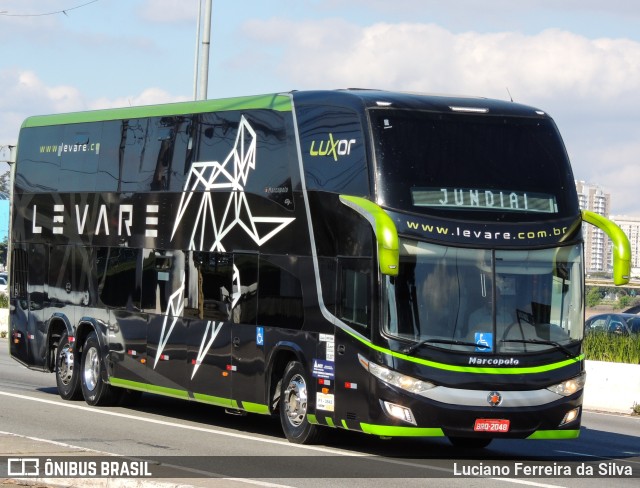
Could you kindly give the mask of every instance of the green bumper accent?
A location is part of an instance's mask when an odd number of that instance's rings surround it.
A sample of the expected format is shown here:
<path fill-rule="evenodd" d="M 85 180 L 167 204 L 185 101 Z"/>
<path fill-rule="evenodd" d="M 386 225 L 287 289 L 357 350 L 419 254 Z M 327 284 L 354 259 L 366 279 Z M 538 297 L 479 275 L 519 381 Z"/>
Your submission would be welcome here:
<path fill-rule="evenodd" d="M 530 435 L 527 439 L 536 440 L 542 440 L 565 439 L 571 439 L 578 438 L 580 433 L 579 429 L 574 430 L 543 430 L 537 431 Z"/>
<path fill-rule="evenodd" d="M 340 195 L 340 201 L 367 219 L 374 231 L 377 243 L 379 264 L 381 273 L 385 275 L 397 276 L 399 263 L 399 245 L 397 229 L 394 222 L 384 210 L 376 204 L 364 198 L 345 195 Z"/>
<path fill-rule="evenodd" d="M 37 127 L 66 124 L 126 119 L 146 117 L 184 115 L 199 113 L 239 110 L 264 109 L 287 112 L 292 110 L 291 96 L 282 94 L 269 94 L 264 95 L 213 100 L 209 100 L 173 103 L 169 104 L 119 108 L 62 114 L 37 116 L 31 117 L 24 121 L 21 128 Z"/>
<path fill-rule="evenodd" d="M 613 242 L 613 279 L 615 285 L 623 285 L 628 283 L 630 279 L 631 269 L 631 247 L 628 238 L 619 226 L 603 216 L 587 210 L 582 210 L 582 217 L 584 221 L 593 225 L 599 228 L 605 232 Z"/>
<path fill-rule="evenodd" d="M 393 426 L 377 425 L 373 424 L 361 423 L 360 426 L 364 433 L 387 437 L 445 437 L 441 428 L 425 428 L 413 427 Z"/>

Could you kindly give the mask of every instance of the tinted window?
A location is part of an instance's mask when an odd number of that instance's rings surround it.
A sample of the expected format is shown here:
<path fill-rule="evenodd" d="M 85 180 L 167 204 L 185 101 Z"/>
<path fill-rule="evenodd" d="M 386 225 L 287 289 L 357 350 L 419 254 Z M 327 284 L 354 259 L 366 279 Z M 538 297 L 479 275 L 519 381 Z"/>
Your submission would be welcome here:
<path fill-rule="evenodd" d="M 220 253 L 196 252 L 188 253 L 185 283 L 185 305 L 184 316 L 194 318 L 216 320 L 229 320 L 231 301 L 233 272 L 232 261 L 232 255 Z"/>
<path fill-rule="evenodd" d="M 288 208 L 293 208 L 292 186 L 290 174 L 287 133 L 283 114 L 265 110 L 253 110 L 247 113 L 235 112 L 227 112 L 203 114 L 199 116 L 195 125 L 195 136 L 198 141 L 197 166 L 191 168 L 192 174 L 186 184 L 193 190 L 196 175 L 205 175 L 194 189 L 228 191 L 241 189 L 270 199 Z"/>
<path fill-rule="evenodd" d="M 370 280 L 371 260 L 354 260 L 341 260 L 340 287 L 339 318 L 350 324 L 367 328 L 370 322 Z"/>
<path fill-rule="evenodd" d="M 487 220 L 530 221 L 540 219 L 540 211 L 554 217 L 574 216 L 578 213 L 577 200 L 573 178 L 562 142 L 552 121 L 547 119 L 451 114 L 379 109 L 370 111 L 378 170 L 377 175 L 383 203 L 389 207 L 456 218 L 478 218 L 477 209 L 486 212 Z"/>
<path fill-rule="evenodd" d="M 290 258 L 289 262 L 276 264 L 265 259 L 260 259 L 258 302 L 258 324 L 268 326 L 291 328 L 299 328 L 303 326 L 304 316 L 301 284 L 292 271 L 297 268 L 297 262 L 295 258 Z"/>
<path fill-rule="evenodd" d="M 112 248 L 104 247 L 98 248 L 96 257 L 98 281 L 98 291 L 101 301 L 107 306 L 122 309 L 134 307 L 139 308 L 139 290 L 136 272 L 139 250 L 127 248 Z"/>

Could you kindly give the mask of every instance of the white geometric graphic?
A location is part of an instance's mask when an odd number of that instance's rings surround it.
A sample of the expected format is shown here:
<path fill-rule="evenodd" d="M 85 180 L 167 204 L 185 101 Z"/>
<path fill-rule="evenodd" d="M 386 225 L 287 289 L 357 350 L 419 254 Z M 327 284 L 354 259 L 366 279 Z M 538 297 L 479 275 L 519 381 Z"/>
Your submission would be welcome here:
<path fill-rule="evenodd" d="M 171 334 L 184 308 L 184 294 L 186 277 L 186 273 L 183 273 L 181 287 L 171 295 L 165 313 L 161 335 L 153 368 L 155 368 L 161 356 Z M 201 343 L 192 374 L 191 379 L 194 377 L 199 367 L 215 340 L 224 322 L 217 322 L 208 321 Z M 239 269 L 234 264 L 233 269 L 231 304 L 231 310 L 235 307 L 242 295 Z M 170 315 L 172 318 L 172 323 L 167 331 L 167 326 Z M 205 345 L 210 329 L 211 335 Z"/>
<path fill-rule="evenodd" d="M 268 217 L 255 217 L 249 205 L 244 190 L 250 171 L 256 169 L 256 157 L 257 137 L 255 132 L 243 115 L 240 122 L 234 146 L 224 161 L 194 162 L 187 177 L 171 237 L 173 239 L 189 206 L 197 206 L 196 218 L 191 233 L 189 245 L 190 250 L 225 252 L 223 240 L 230 231 L 237 226 L 242 228 L 259 247 L 294 220 L 294 218 Z M 214 190 L 227 189 L 230 193 L 218 193 L 218 198 L 226 196 L 227 202 L 221 215 L 216 215 L 213 204 Z M 213 242 L 205 242 L 208 229 L 213 232 Z"/>
<path fill-rule="evenodd" d="M 207 324 L 205 332 L 203 336 L 192 374 L 191 379 L 194 377 L 200 365 L 206 356 L 215 339 L 222 328 L 223 322 L 216 323 L 211 321 L 210 320 Z M 205 346 L 205 341 L 209 333 L 210 328 L 211 330 L 211 336 Z"/>
<path fill-rule="evenodd" d="M 183 274 L 181 285 L 170 297 L 165 314 L 161 334 L 153 368 L 155 368 L 160 358 L 178 319 L 182 315 L 184 307 L 184 303 L 185 275 Z M 167 324 L 170 316 L 172 320 L 171 325 L 167 331 Z"/>

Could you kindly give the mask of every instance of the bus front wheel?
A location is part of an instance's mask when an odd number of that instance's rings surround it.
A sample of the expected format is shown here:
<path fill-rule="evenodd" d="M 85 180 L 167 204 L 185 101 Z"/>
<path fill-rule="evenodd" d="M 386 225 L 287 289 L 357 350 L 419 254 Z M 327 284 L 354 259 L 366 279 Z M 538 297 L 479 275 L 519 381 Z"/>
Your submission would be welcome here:
<path fill-rule="evenodd" d="M 60 397 L 66 400 L 78 400 L 82 398 L 82 393 L 79 380 L 80 374 L 80 366 L 78 358 L 78 354 L 74 350 L 72 341 L 70 342 L 68 333 L 65 331 L 61 337 L 56 348 L 55 355 L 55 371 L 57 387 Z"/>
<path fill-rule="evenodd" d="M 103 362 L 98 340 L 95 332 L 91 332 L 88 336 L 84 344 L 81 362 L 81 381 L 82 393 L 87 404 L 94 406 L 101 405 L 112 405 L 117 401 L 115 389 L 103 380 Z"/>
<path fill-rule="evenodd" d="M 300 444 L 311 444 L 319 441 L 320 437 L 320 427 L 309 423 L 307 418 L 308 406 L 308 385 L 305 372 L 302 364 L 296 361 L 292 361 L 286 367 L 281 385 L 280 405 L 279 408 L 280 418 L 283 430 L 286 437 L 290 442 Z"/>

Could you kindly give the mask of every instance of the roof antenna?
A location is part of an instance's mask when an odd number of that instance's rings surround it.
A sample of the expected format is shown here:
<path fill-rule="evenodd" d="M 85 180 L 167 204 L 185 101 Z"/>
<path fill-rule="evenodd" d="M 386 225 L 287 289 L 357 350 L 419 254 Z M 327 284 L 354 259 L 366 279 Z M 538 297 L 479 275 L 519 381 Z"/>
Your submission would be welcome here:
<path fill-rule="evenodd" d="M 511 102 L 513 102 L 513 97 L 512 97 L 508 87 L 506 87 L 506 89 L 507 91 Z"/>

